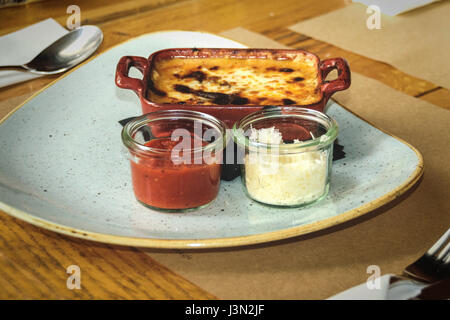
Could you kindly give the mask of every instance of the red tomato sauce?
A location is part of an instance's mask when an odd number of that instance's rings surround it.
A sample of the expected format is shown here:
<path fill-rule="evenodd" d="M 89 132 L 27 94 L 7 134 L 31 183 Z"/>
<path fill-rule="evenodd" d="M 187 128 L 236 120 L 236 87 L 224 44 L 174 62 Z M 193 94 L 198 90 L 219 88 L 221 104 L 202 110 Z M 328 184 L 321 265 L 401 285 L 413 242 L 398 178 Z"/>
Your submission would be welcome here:
<path fill-rule="evenodd" d="M 131 165 L 132 181 L 135 194 L 138 200 L 147 205 L 158 208 L 167 209 L 185 209 L 198 207 L 206 204 L 214 200 L 218 193 L 220 184 L 221 166 L 219 163 L 208 164 L 202 159 L 201 164 L 194 164 L 193 158 L 190 164 L 183 163 L 179 164 L 174 164 L 169 154 L 159 157 L 154 156 L 148 157 L 138 156 L 139 162 L 131 161 Z M 170 151 L 180 142 L 167 139 L 155 139 L 148 142 L 146 146 Z M 207 145 L 205 141 L 199 145 Z"/>

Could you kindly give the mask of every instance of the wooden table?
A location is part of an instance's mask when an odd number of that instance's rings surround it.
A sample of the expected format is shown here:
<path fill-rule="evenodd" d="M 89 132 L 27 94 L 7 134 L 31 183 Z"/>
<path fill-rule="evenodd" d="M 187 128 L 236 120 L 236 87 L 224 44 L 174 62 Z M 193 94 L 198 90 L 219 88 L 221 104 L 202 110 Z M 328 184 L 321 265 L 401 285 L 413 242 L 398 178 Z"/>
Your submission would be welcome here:
<path fill-rule="evenodd" d="M 0 36 L 50 17 L 65 25 L 68 15 L 65 11 L 70 4 L 77 4 L 81 9 L 81 24 L 96 24 L 104 31 L 104 41 L 99 50 L 100 53 L 119 43 L 142 34 L 154 31 L 175 29 L 207 31 L 217 33 L 235 27 L 244 27 L 293 48 L 303 48 L 323 56 L 340 56 L 344 53 L 354 71 L 375 79 L 409 95 L 425 100 L 444 108 L 450 108 L 450 95 L 448 90 L 421 79 L 410 76 L 389 65 L 378 62 L 288 30 L 287 26 L 347 5 L 351 2 L 344 0 L 329 0 L 319 2 L 315 0 L 227 0 L 221 1 L 199 0 L 116 0 L 86 1 L 63 0 L 59 1 L 44 1 L 21 6 L 0 9 Z M 76 239 L 41 229 L 11 217 L 0 211 L 0 298 L 7 299 L 214 299 L 214 296 L 168 269 L 137 248 L 115 246 Z M 0 89 L 0 118 L 31 95 L 59 76 L 49 76 Z M 83 272 L 83 290 L 68 290 L 66 286 L 67 277 L 66 268 L 73 264 L 79 265 Z"/>

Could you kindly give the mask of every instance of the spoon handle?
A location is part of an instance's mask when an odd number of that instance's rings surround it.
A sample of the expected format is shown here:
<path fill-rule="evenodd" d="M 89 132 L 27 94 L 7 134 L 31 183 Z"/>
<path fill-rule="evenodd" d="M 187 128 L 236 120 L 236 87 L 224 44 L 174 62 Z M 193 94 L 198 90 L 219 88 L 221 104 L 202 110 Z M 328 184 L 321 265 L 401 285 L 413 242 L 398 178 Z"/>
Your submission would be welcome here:
<path fill-rule="evenodd" d="M 27 70 L 24 66 L 20 65 L 10 65 L 8 66 L 0 66 L 0 71 L 3 70 Z"/>

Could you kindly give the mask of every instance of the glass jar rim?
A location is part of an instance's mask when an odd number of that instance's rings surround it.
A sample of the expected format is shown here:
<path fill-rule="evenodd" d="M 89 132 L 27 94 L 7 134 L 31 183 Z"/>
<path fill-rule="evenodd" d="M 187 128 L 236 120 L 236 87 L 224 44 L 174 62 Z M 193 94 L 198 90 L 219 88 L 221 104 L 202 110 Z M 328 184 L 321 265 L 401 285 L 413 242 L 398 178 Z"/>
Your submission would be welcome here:
<path fill-rule="evenodd" d="M 130 121 L 123 127 L 121 135 L 123 144 L 131 151 L 138 153 L 149 154 L 166 154 L 171 152 L 168 149 L 149 147 L 138 142 L 132 137 L 136 132 L 145 125 L 154 121 L 163 120 L 179 120 L 183 119 L 203 122 L 212 127 L 220 133 L 220 137 L 212 142 L 204 146 L 196 148 L 189 148 L 184 151 L 191 152 L 201 152 L 209 150 L 213 150 L 220 146 L 220 150 L 224 148 L 227 139 L 226 126 L 224 122 L 211 115 L 197 111 L 177 109 L 172 109 L 168 110 L 160 110 L 139 116 Z"/>
<path fill-rule="evenodd" d="M 314 149 L 320 149 L 329 145 L 332 144 L 337 137 L 339 131 L 337 122 L 326 114 L 316 110 L 302 107 L 274 107 L 270 109 L 263 109 L 252 113 L 246 116 L 235 123 L 233 127 L 233 134 L 234 140 L 237 144 L 246 148 L 247 149 L 257 149 L 261 148 L 266 149 L 275 149 L 282 153 L 300 152 L 305 149 L 309 150 Z M 327 129 L 326 133 L 307 141 L 300 143 L 278 144 L 271 144 L 253 141 L 250 140 L 244 133 L 244 127 L 253 124 L 260 120 L 274 119 L 277 118 L 299 118 L 309 120 L 322 124 Z"/>

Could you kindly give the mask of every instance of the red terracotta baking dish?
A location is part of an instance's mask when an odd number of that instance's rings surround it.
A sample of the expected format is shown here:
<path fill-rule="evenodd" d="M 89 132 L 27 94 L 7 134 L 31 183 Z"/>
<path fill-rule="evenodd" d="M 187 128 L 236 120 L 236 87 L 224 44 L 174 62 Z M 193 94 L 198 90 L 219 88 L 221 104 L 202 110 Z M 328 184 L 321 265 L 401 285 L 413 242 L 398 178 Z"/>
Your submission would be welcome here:
<path fill-rule="evenodd" d="M 115 82 L 118 87 L 133 90 L 140 98 L 143 114 L 159 110 L 182 109 L 198 111 L 210 114 L 225 122 L 229 128 L 239 119 L 268 105 L 283 106 L 287 105 L 311 108 L 322 112 L 333 93 L 347 89 L 351 83 L 349 66 L 343 58 L 332 58 L 321 61 L 316 55 L 302 50 L 258 49 L 177 48 L 158 51 L 146 58 L 137 56 L 123 56 L 117 64 Z M 137 68 L 143 75 L 142 79 L 128 77 L 131 66 Z M 335 80 L 325 81 L 326 77 L 333 69 L 337 70 L 338 76 Z"/>

